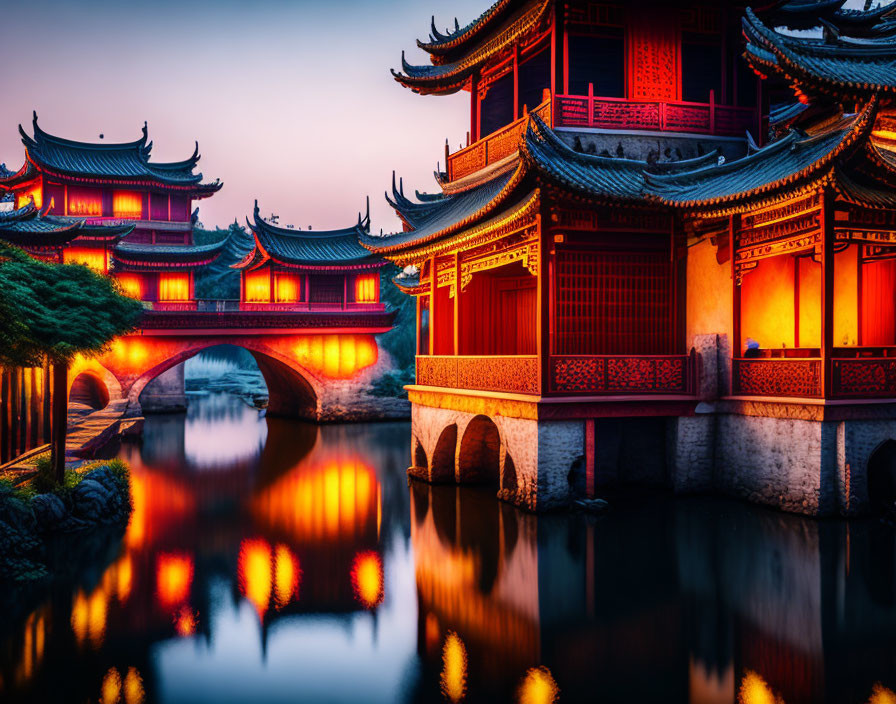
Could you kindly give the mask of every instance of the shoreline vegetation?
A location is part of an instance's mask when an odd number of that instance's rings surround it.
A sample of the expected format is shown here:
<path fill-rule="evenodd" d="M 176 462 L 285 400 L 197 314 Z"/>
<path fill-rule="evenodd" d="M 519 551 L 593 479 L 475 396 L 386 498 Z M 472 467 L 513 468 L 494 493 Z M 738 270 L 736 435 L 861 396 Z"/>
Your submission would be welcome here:
<path fill-rule="evenodd" d="M 120 459 L 94 461 L 66 470 L 62 483 L 56 481 L 49 455 L 42 455 L 35 463 L 36 471 L 26 479 L 18 482 L 10 476 L 0 478 L 0 583 L 32 584 L 53 581 L 96 562 L 96 549 L 108 550 L 109 535 L 119 539 L 123 534 L 133 509 L 128 465 Z M 101 535 L 99 540 L 85 539 L 85 532 Z M 72 549 L 73 544 L 85 544 L 83 549 Z"/>

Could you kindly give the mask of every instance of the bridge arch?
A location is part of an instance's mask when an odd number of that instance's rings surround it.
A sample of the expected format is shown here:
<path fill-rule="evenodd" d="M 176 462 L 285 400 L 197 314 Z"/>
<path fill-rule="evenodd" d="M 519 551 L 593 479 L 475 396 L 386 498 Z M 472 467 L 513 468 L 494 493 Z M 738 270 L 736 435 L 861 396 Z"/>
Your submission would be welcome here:
<path fill-rule="evenodd" d="M 94 411 L 103 409 L 108 405 L 111 399 L 111 393 L 104 378 L 96 371 L 90 369 L 79 372 L 71 381 L 69 387 L 69 402 L 79 403 L 90 408 Z"/>
<path fill-rule="evenodd" d="M 432 482 L 442 483 L 447 482 L 453 482 L 455 478 L 456 454 L 457 446 L 458 428 L 456 423 L 452 423 L 442 430 L 437 441 L 432 457 L 430 477 Z"/>
<path fill-rule="evenodd" d="M 245 349 L 252 354 L 269 389 L 269 413 L 315 420 L 320 416 L 322 382 L 296 361 L 263 341 L 250 338 L 228 338 L 209 337 L 200 339 L 168 339 L 152 338 L 132 350 L 127 346 L 141 343 L 125 339 L 107 357 L 110 368 L 121 381 L 130 405 L 138 408 L 140 395 L 150 382 L 168 370 L 184 362 L 204 350 L 225 344 Z"/>

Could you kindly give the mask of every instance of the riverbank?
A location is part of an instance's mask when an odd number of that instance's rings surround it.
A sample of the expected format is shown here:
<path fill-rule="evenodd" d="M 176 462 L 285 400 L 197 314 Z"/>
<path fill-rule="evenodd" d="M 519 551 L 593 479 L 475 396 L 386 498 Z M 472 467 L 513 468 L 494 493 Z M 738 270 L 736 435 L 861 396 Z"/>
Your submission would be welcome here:
<path fill-rule="evenodd" d="M 128 521 L 132 508 L 129 472 L 126 464 L 118 459 L 85 464 L 78 468 L 66 470 L 64 482 L 60 485 L 52 481 L 47 456 L 40 458 L 33 474 L 24 481 L 21 475 L 13 475 L 0 479 L 0 582 L 31 582 L 55 578 L 59 572 L 69 574 L 80 560 L 78 551 L 60 550 L 59 543 L 68 543 L 64 536 L 88 534 L 97 530 L 122 532 Z"/>

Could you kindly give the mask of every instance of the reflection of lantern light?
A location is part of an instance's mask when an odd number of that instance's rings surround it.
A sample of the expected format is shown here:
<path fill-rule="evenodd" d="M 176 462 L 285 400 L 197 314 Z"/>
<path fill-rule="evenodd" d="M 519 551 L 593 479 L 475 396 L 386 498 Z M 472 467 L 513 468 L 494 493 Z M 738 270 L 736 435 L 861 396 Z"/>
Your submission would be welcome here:
<path fill-rule="evenodd" d="M 461 701 L 466 694 L 467 680 L 467 655 L 465 647 L 459 636 L 453 632 L 448 632 L 443 648 L 443 667 L 441 675 L 441 689 L 446 698 L 455 703 Z"/>
<path fill-rule="evenodd" d="M 126 554 L 121 559 L 117 565 L 116 584 L 116 593 L 120 603 L 124 603 L 128 598 L 130 594 L 132 585 L 132 574 L 133 568 L 130 554 Z"/>
<path fill-rule="evenodd" d="M 145 697 L 145 691 L 141 675 L 136 668 L 130 667 L 126 676 L 124 684 L 124 698 L 125 704 L 143 704 Z"/>
<path fill-rule="evenodd" d="M 876 683 L 873 687 L 870 699 L 869 699 L 868 704 L 896 704 L 896 694 L 890 689 L 884 686 L 880 683 Z"/>
<path fill-rule="evenodd" d="M 370 550 L 356 555 L 352 569 L 352 581 L 356 596 L 361 603 L 367 608 L 372 608 L 376 606 L 382 601 L 384 596 L 383 587 L 383 577 L 382 564 L 378 554 Z"/>
<path fill-rule="evenodd" d="M 184 554 L 162 553 L 157 557 L 156 574 L 156 580 L 157 596 L 160 606 L 166 609 L 172 609 L 188 599 L 193 577 L 193 562 L 191 557 Z"/>
<path fill-rule="evenodd" d="M 251 539 L 242 541 L 238 561 L 238 573 L 241 590 L 246 597 L 254 606 L 260 618 L 264 617 L 269 605 L 272 586 L 271 564 L 272 554 L 270 546 L 262 540 Z"/>
<path fill-rule="evenodd" d="M 771 688 L 763 678 L 757 673 L 751 670 L 747 670 L 740 687 L 738 699 L 739 704 L 783 704 L 783 700 L 775 695 Z"/>
<path fill-rule="evenodd" d="M 119 672 L 114 667 L 109 669 L 104 678 L 102 684 L 100 702 L 103 704 L 116 704 L 120 701 L 122 686 L 121 678 Z"/>
<path fill-rule="evenodd" d="M 557 700 L 559 693 L 559 689 L 556 682 L 547 668 L 543 667 L 536 667 L 528 670 L 520 686 L 518 700 L 520 704 L 551 704 Z"/>
<path fill-rule="evenodd" d="M 275 551 L 274 591 L 277 608 L 283 608 L 288 604 L 296 592 L 299 584 L 300 571 L 297 560 L 286 546 L 281 544 L 276 546 Z"/>
<path fill-rule="evenodd" d="M 174 623 L 177 634 L 182 637 L 186 637 L 194 634 L 196 630 L 197 618 L 193 611 L 188 606 L 183 606 L 178 612 Z"/>

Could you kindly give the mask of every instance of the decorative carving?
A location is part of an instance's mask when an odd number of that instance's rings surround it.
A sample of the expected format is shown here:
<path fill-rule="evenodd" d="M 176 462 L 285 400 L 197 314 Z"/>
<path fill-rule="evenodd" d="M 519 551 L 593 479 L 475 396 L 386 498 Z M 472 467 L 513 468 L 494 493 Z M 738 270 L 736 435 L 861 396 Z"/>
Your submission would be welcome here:
<path fill-rule="evenodd" d="M 748 230 L 761 227 L 768 224 L 794 217 L 808 214 L 814 211 L 819 211 L 821 206 L 821 195 L 815 191 L 806 196 L 791 199 L 781 203 L 777 203 L 772 206 L 759 209 L 743 215 L 741 219 L 742 230 Z"/>
<path fill-rule="evenodd" d="M 551 358 L 551 387 L 554 392 L 605 394 L 642 393 L 688 394 L 688 358 L 684 356 L 651 357 L 647 356 L 556 356 Z"/>
<path fill-rule="evenodd" d="M 896 358 L 867 358 L 863 359 L 833 359 L 832 380 L 834 395 L 851 396 L 863 396 L 892 397 L 896 396 Z"/>
<path fill-rule="evenodd" d="M 593 126 L 605 129 L 662 129 L 660 103 L 634 103 L 603 100 L 595 100 L 593 106 Z"/>
<path fill-rule="evenodd" d="M 602 230 L 617 231 L 626 230 L 644 232 L 669 232 L 672 226 L 672 220 L 670 216 L 659 213 L 632 208 L 622 208 L 604 209 L 600 211 L 580 209 L 556 208 L 551 216 L 552 222 L 558 226 L 573 230 L 597 231 Z"/>
<path fill-rule="evenodd" d="M 461 389 L 528 394 L 539 394 L 539 375 L 538 358 L 534 356 L 514 356 L 510 357 L 494 356 L 418 356 L 417 361 L 417 384 L 422 385 Z"/>
<path fill-rule="evenodd" d="M 635 19 L 638 25 L 629 35 L 631 40 L 630 59 L 633 70 L 628 73 L 632 82 L 630 97 L 633 101 L 678 101 L 679 83 L 677 52 L 677 20 L 672 12 L 663 12 L 658 8 L 648 14 L 635 12 Z"/>
<path fill-rule="evenodd" d="M 757 359 L 745 360 L 733 360 L 733 372 L 735 393 L 743 395 L 812 397 L 820 397 L 822 393 L 821 384 L 821 360 L 773 359 Z"/>
<path fill-rule="evenodd" d="M 670 104 L 665 107 L 664 128 L 668 130 L 695 132 L 704 132 L 711 129 L 711 111 L 708 105 L 695 106 L 691 105 L 680 105 Z"/>
<path fill-rule="evenodd" d="M 499 249 L 492 254 L 487 255 L 462 261 L 461 266 L 461 290 L 465 289 L 475 273 L 495 268 L 519 261 L 534 275 L 538 275 L 539 250 L 537 241 L 529 241 Z"/>
<path fill-rule="evenodd" d="M 243 311 L 213 312 L 194 312 L 143 311 L 138 327 L 142 330 L 177 329 L 271 329 L 334 328 L 387 328 L 392 326 L 394 314 L 380 311 L 367 313 L 353 311 L 345 312 L 296 311 L 292 312 L 275 311 L 267 312 Z"/>
<path fill-rule="evenodd" d="M 622 6 L 593 2 L 578 4 L 564 4 L 564 17 L 566 26 L 571 29 L 575 28 L 577 33 L 592 31 L 599 26 L 605 26 L 624 27 L 624 11 Z"/>

